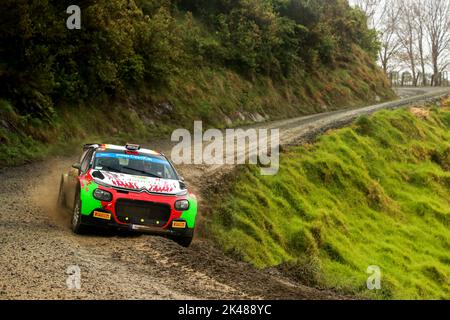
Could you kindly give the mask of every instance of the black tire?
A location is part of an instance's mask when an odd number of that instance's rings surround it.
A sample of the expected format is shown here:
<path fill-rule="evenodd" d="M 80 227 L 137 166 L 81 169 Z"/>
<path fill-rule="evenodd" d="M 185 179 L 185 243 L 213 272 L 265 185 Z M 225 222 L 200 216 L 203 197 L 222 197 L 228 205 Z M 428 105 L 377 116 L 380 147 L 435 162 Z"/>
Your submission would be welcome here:
<path fill-rule="evenodd" d="M 72 219 L 71 222 L 72 231 L 76 234 L 83 234 L 85 231 L 85 227 L 82 223 L 82 219 L 81 208 L 82 205 L 80 197 L 78 191 L 75 197 L 75 200 Z"/>
<path fill-rule="evenodd" d="M 177 236 L 179 237 L 174 237 L 173 240 L 174 241 L 179 244 L 179 245 L 184 247 L 187 248 L 190 246 L 193 240 L 193 236 Z"/>
<path fill-rule="evenodd" d="M 65 204 L 66 198 L 65 200 L 64 185 L 64 178 L 62 175 L 61 179 L 59 191 L 57 203 L 60 208 L 66 208 L 66 202 Z"/>

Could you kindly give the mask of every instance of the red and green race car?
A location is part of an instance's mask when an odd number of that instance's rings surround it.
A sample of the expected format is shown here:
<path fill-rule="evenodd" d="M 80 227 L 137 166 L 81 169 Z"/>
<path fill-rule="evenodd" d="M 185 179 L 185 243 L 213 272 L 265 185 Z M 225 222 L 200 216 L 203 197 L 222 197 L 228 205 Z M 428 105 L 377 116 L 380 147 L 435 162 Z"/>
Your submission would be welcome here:
<path fill-rule="evenodd" d="M 159 234 L 165 235 L 186 247 L 190 245 L 193 238 L 197 214 L 197 201 L 195 196 L 188 192 L 186 185 L 170 161 L 161 153 L 142 148 L 138 145 L 129 144 L 122 146 L 103 144 L 89 144 L 84 146 L 80 162 L 73 165 L 73 169 L 68 173 L 62 175 L 58 200 L 59 205 L 68 208 L 73 212 L 72 223 L 72 230 L 76 233 L 84 233 L 86 226 L 94 226 L 146 233 Z"/>

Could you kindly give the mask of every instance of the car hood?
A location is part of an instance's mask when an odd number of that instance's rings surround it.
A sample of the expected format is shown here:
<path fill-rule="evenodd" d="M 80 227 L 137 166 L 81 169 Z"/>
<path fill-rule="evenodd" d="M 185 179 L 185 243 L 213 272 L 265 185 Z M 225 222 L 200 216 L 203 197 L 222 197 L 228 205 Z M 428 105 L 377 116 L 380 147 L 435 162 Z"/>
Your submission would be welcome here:
<path fill-rule="evenodd" d="M 146 191 L 151 193 L 170 194 L 179 194 L 186 190 L 181 189 L 180 183 L 176 180 L 172 180 L 148 177 L 117 173 L 99 170 L 95 170 L 91 172 L 91 174 L 95 181 L 102 185 L 131 190 L 140 191 Z"/>

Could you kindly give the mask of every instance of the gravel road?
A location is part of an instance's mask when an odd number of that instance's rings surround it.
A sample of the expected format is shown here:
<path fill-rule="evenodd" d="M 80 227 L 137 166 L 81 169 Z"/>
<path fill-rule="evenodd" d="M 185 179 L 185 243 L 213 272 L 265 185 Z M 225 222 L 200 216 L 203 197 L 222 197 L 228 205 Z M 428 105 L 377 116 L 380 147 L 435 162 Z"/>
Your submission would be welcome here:
<path fill-rule="evenodd" d="M 331 292 L 307 287 L 296 283 L 274 270 L 257 270 L 244 262 L 237 262 L 226 256 L 204 239 L 196 239 L 190 249 L 183 248 L 169 240 L 156 236 L 107 233 L 79 236 L 72 234 L 69 228 L 69 215 L 55 207 L 60 174 L 68 170 L 75 157 L 56 158 L 19 167 L 0 170 L 1 189 L 0 198 L 0 299 L 341 299 L 346 298 Z M 424 92 L 417 89 L 403 89 L 398 94 L 405 99 L 393 103 L 367 107 L 362 109 L 335 112 L 251 126 L 257 128 L 281 128 L 281 144 L 286 145 L 300 142 L 331 127 L 347 123 L 358 115 L 370 113 L 383 108 L 392 108 L 450 93 L 449 87 L 445 92 L 441 89 Z M 219 175 L 232 168 L 212 166 L 181 166 L 180 170 L 193 190 L 199 195 L 201 205 L 209 181 L 217 181 Z M 66 283 L 70 266 L 79 266 L 81 273 L 81 289 L 69 290 Z M 155 146 L 168 154 L 172 145 L 169 141 L 158 141 Z M 425 95 L 420 98 L 410 98 L 418 93 Z"/>

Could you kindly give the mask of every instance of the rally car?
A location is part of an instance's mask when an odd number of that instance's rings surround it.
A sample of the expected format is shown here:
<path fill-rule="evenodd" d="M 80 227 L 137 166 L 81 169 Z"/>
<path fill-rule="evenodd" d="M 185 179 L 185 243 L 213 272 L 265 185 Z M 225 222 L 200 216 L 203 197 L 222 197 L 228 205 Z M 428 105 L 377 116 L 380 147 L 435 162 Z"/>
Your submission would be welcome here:
<path fill-rule="evenodd" d="M 161 153 L 146 149 L 142 149 L 139 145 L 128 144 L 124 146 L 101 144 L 88 144 L 84 146 L 80 162 L 73 165 L 70 172 L 62 175 L 58 199 L 59 205 L 70 209 L 73 214 L 71 223 L 73 232 L 77 233 L 83 233 L 87 226 L 94 226 L 119 229 L 143 233 L 162 234 L 169 237 L 185 247 L 189 246 L 193 238 L 197 214 L 197 201 L 194 195 L 189 193 L 183 179 L 178 174 L 171 162 Z"/>

